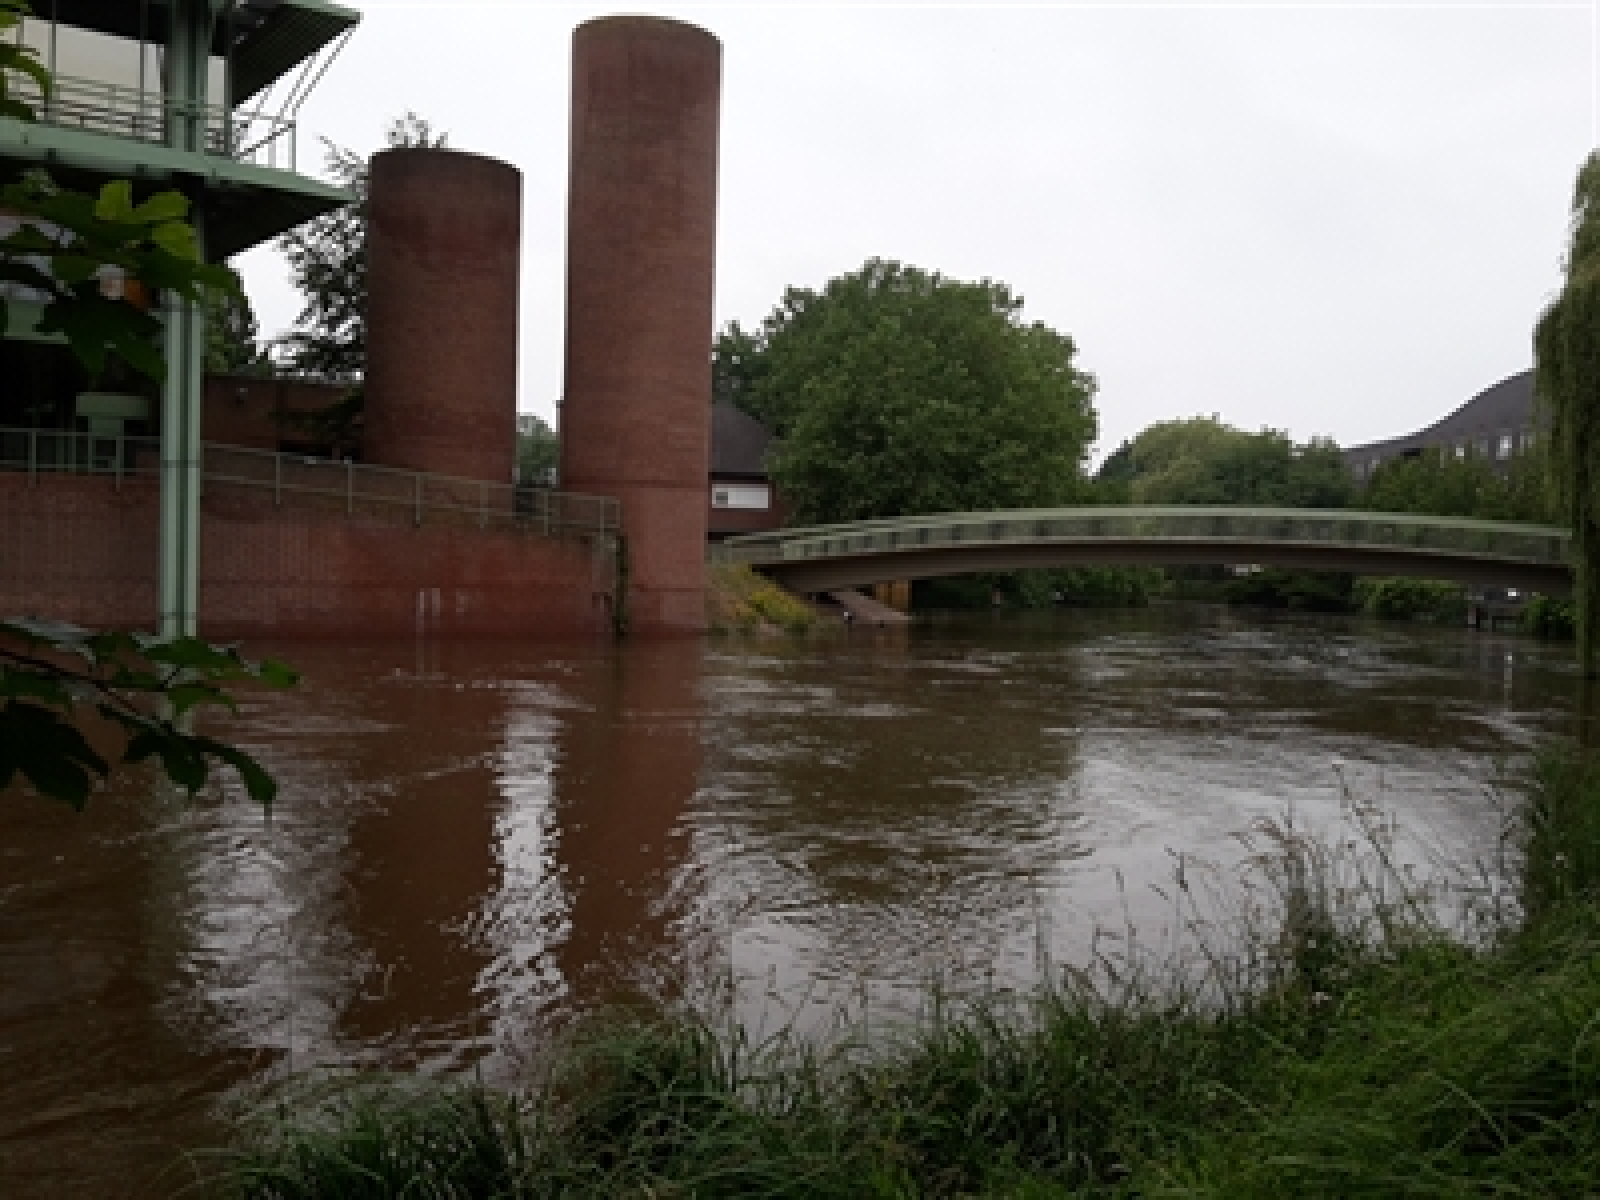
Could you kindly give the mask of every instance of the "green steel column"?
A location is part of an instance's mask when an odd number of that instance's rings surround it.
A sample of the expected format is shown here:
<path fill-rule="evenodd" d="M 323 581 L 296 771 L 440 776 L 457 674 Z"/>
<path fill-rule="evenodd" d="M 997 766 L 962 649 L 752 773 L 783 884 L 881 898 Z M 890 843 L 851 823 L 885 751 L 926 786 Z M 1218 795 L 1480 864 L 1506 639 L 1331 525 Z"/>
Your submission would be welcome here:
<path fill-rule="evenodd" d="M 200 400 L 203 388 L 204 314 L 201 306 L 172 294 L 163 309 L 164 353 L 167 369 L 163 388 L 162 433 L 160 584 L 161 635 L 170 637 L 193 635 L 197 629 L 198 573 L 201 463 Z"/>
<path fill-rule="evenodd" d="M 201 480 L 201 400 L 203 391 L 204 307 L 169 294 L 163 307 L 165 375 L 163 384 L 160 561 L 159 586 L 160 634 L 171 637 L 196 634 L 198 615 L 199 504 Z M 193 153 L 204 151 L 208 55 L 213 14 L 211 0 L 172 0 L 170 37 L 164 60 L 167 144 Z M 202 196 L 195 192 L 192 217 L 203 256 L 205 243 Z"/>

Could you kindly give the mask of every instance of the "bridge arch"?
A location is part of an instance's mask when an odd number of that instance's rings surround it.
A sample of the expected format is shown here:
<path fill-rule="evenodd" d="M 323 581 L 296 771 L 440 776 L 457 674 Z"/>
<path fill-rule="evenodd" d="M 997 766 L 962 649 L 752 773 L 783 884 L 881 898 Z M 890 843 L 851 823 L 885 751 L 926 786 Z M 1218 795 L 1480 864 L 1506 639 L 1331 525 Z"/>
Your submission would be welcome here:
<path fill-rule="evenodd" d="M 1098 507 L 943 514 L 791 529 L 728 539 L 716 552 L 725 561 L 744 562 L 797 592 L 825 592 L 880 582 L 1024 568 L 1102 565 L 1257 565 L 1446 579 L 1563 594 L 1571 589 L 1569 532 L 1550 526 L 1358 511 L 1217 507 L 1102 506 Z"/>

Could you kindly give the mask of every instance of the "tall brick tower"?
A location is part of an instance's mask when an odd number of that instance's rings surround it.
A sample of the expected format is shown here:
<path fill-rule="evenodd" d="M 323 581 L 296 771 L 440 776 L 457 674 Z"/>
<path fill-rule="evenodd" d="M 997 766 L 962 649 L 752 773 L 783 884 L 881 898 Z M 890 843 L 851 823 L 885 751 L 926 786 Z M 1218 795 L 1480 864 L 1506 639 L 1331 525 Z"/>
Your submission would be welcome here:
<path fill-rule="evenodd" d="M 521 205 L 521 174 L 516 168 L 492 158 L 439 148 L 397 148 L 381 152 L 371 159 L 368 244 L 369 298 L 364 451 L 369 462 L 510 485 L 515 452 Z"/>
<path fill-rule="evenodd" d="M 565 383 L 561 414 L 563 488 L 619 497 L 629 563 L 627 602 L 629 627 L 640 632 L 691 632 L 703 630 L 712 322 L 721 58 L 720 42 L 704 30 L 679 22 L 647 17 L 609 17 L 582 24 L 574 34 Z"/>

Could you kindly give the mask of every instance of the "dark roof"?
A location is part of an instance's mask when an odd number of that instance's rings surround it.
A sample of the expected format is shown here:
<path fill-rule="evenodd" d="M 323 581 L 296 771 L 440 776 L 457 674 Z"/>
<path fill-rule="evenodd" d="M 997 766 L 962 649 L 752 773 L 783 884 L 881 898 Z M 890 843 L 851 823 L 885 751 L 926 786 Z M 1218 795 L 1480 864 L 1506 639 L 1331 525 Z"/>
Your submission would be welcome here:
<path fill-rule="evenodd" d="M 712 407 L 710 469 L 712 475 L 763 478 L 767 476 L 766 456 L 773 439 L 772 431 L 757 419 L 727 403 L 714 403 Z"/>
<path fill-rule="evenodd" d="M 1529 369 L 1508 377 L 1477 394 L 1460 407 L 1431 425 L 1413 433 L 1344 449 L 1345 456 L 1360 461 L 1375 458 L 1390 458 L 1410 450 L 1476 440 L 1502 433 L 1514 433 L 1531 428 L 1533 423 L 1533 370 Z"/>

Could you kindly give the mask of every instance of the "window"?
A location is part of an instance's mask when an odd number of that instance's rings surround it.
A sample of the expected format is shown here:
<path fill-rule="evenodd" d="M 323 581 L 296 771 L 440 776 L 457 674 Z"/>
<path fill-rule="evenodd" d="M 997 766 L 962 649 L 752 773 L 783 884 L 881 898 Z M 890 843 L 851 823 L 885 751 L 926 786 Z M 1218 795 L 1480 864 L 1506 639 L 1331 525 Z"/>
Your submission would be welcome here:
<path fill-rule="evenodd" d="M 712 489 L 712 507 L 719 509 L 764 510 L 770 509 L 770 486 L 763 484 L 713 484 Z"/>
<path fill-rule="evenodd" d="M 1465 459 L 1467 455 L 1467 451 L 1468 447 L 1466 442 L 1461 442 L 1456 444 L 1454 451 L 1456 459 Z"/>
<path fill-rule="evenodd" d="M 1497 450 L 1497 458 L 1506 459 L 1512 455 L 1514 448 L 1514 439 L 1512 433 L 1503 433 L 1499 436 Z"/>

